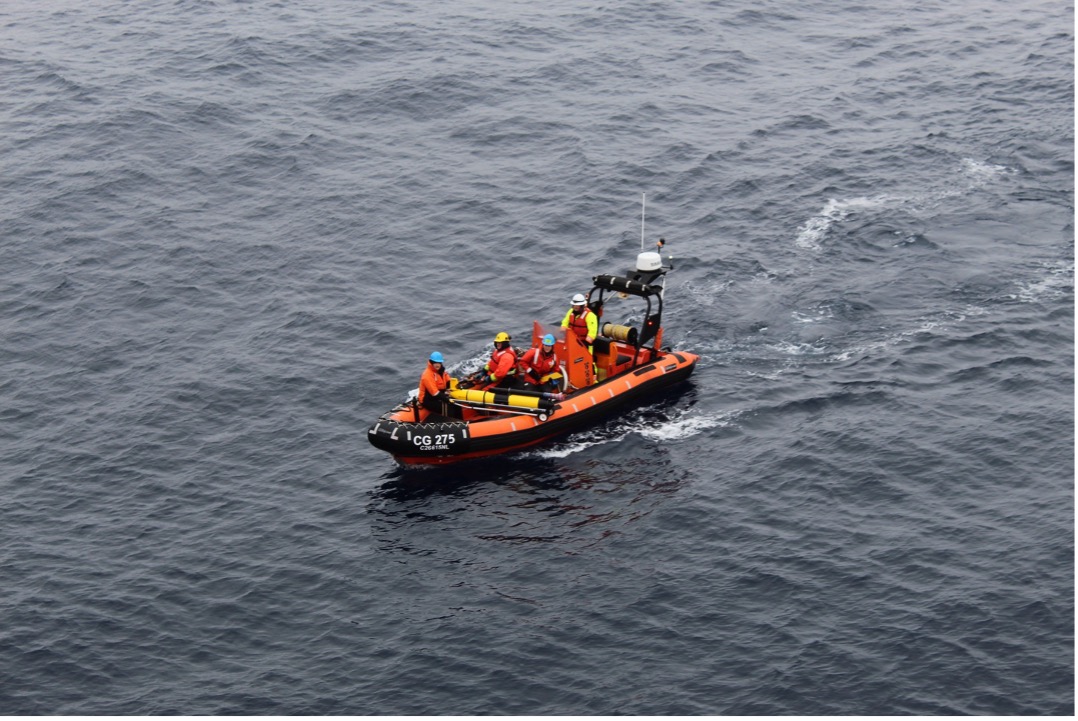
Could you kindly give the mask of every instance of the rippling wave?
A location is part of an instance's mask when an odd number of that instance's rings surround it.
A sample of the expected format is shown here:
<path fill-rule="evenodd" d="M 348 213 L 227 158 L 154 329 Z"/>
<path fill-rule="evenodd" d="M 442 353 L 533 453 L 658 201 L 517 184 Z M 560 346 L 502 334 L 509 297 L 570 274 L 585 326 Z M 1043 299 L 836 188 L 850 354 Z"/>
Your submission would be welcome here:
<path fill-rule="evenodd" d="M 15 714 L 223 714 L 1072 715 L 1074 710 L 1073 8 L 1040 0 L 1013 5 L 763 3 L 374 3 L 99 2 L 76 4 L 6 3 L 0 10 L 0 239 L 0 479 L 0 708 Z M 498 331 L 526 337 L 534 319 L 551 325 L 597 272 L 620 272 L 661 235 L 671 255 L 665 341 L 702 356 L 691 381 L 604 422 L 518 454 L 444 468 L 402 469 L 364 440 L 367 426 L 415 385 L 427 354 L 438 348 L 458 375 L 479 367 Z"/>

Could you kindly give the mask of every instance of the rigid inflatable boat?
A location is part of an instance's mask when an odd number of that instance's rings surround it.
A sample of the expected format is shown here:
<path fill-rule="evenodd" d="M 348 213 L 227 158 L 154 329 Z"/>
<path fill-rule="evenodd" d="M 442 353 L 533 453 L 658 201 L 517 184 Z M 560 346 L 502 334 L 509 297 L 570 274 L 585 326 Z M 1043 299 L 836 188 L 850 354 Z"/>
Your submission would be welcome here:
<path fill-rule="evenodd" d="M 600 332 L 590 351 L 576 333 L 564 330 L 548 331 L 536 320 L 532 330 L 532 348 L 550 331 L 556 336 L 555 349 L 562 377 L 561 393 L 546 393 L 524 387 L 514 389 L 466 387 L 467 383 L 451 380 L 448 392 L 453 418 L 431 412 L 416 401 L 417 390 L 413 390 L 408 400 L 381 416 L 368 431 L 368 440 L 377 448 L 389 452 L 401 464 L 443 464 L 519 450 L 593 424 L 659 390 L 689 378 L 699 358 L 695 354 L 661 347 L 665 275 L 672 268 L 663 266 L 660 252 L 640 252 L 635 268 L 625 275 L 596 275 L 586 300 L 589 309 L 598 316 Z M 633 299 L 645 306 L 640 325 L 604 323 L 604 309 L 608 302 Z"/>

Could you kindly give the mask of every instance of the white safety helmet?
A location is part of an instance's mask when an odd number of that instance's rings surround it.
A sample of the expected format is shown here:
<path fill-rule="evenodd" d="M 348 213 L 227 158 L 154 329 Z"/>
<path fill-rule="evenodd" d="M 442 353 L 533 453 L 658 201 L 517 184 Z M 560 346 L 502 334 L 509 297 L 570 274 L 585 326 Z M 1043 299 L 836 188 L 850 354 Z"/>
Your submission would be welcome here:
<path fill-rule="evenodd" d="M 580 293 L 576 293 L 572 298 L 572 305 L 577 306 L 581 306 L 586 304 L 586 299 L 584 295 Z"/>

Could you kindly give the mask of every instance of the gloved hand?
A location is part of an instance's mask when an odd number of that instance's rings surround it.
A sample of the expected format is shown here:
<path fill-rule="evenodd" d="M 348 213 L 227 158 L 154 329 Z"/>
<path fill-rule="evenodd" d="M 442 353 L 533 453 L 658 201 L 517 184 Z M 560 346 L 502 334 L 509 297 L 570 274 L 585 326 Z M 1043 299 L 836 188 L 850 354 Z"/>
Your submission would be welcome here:
<path fill-rule="evenodd" d="M 497 379 L 495 375 L 494 374 L 490 374 L 489 376 L 489 380 L 494 383 Z"/>

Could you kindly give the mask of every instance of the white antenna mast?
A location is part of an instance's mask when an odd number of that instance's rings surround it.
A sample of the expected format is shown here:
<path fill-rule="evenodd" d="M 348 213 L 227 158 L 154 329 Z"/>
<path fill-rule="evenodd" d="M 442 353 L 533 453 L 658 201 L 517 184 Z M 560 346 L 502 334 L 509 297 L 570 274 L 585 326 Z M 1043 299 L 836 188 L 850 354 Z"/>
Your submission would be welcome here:
<path fill-rule="evenodd" d="M 644 252 L 645 221 L 646 199 L 646 193 L 642 193 L 642 200 L 641 223 L 641 251 Z"/>

